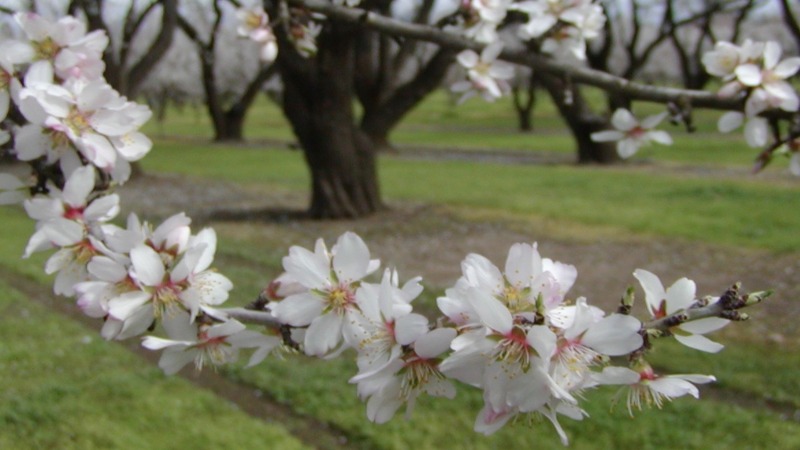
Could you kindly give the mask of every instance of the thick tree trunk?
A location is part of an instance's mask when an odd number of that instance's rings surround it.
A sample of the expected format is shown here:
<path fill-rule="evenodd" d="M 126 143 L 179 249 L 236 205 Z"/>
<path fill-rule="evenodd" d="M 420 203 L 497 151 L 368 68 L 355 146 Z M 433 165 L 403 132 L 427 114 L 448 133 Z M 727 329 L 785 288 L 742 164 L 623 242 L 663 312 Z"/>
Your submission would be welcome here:
<path fill-rule="evenodd" d="M 330 22 L 320 39 L 320 47 L 314 59 L 303 59 L 291 52 L 281 52 L 278 63 L 284 83 L 283 109 L 303 149 L 312 179 L 312 195 L 309 213 L 313 218 L 326 219 L 351 218 L 365 216 L 382 208 L 379 191 L 375 153 L 372 143 L 365 133 L 356 126 L 352 104 L 353 95 L 354 43 L 355 33 L 346 26 Z"/>
<path fill-rule="evenodd" d="M 570 130 L 576 143 L 578 160 L 579 163 L 593 163 L 608 164 L 615 163 L 621 160 L 616 151 L 616 142 L 595 142 L 591 140 L 590 135 L 595 132 L 609 128 L 609 121 L 604 117 L 596 114 L 591 111 L 578 87 L 564 82 L 561 78 L 546 74 L 541 74 L 540 81 L 549 93 Z"/>

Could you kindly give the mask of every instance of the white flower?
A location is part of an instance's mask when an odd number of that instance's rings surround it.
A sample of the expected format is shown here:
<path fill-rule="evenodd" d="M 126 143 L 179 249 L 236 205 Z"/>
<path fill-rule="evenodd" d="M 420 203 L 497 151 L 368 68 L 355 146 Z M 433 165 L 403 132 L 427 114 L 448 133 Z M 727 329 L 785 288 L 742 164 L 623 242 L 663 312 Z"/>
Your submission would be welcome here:
<path fill-rule="evenodd" d="M 721 116 L 718 122 L 718 130 L 722 133 L 727 133 L 739 127 L 745 122 L 744 133 L 747 144 L 751 147 L 756 148 L 764 147 L 768 143 L 769 135 L 769 125 L 767 120 L 762 117 L 748 117 L 743 113 L 736 111 L 729 111 Z"/>
<path fill-rule="evenodd" d="M 28 192 L 29 186 L 24 183 L 16 177 L 7 173 L 0 173 L 0 205 L 6 205 L 20 203 L 28 197 Z"/>
<path fill-rule="evenodd" d="M 452 399 L 455 395 L 455 388 L 439 369 L 442 354 L 447 351 L 457 332 L 451 328 L 437 328 L 417 337 L 414 342 L 407 345 L 407 349 L 402 356 L 393 359 L 375 370 L 358 374 L 349 381 L 358 384 L 359 397 L 367 400 L 367 415 L 370 420 L 377 423 L 384 423 L 391 419 L 403 403 L 407 404 L 406 417 L 410 417 L 416 398 L 422 393 Z"/>
<path fill-rule="evenodd" d="M 480 93 L 488 101 L 493 101 L 508 92 L 510 88 L 507 81 L 514 76 L 513 65 L 496 59 L 504 47 L 501 41 L 497 41 L 483 48 L 480 56 L 472 50 L 465 50 L 457 55 L 457 60 L 467 71 L 468 80 L 455 83 L 452 87 L 453 92 L 465 92 L 459 101 L 462 102 L 471 96 Z"/>
<path fill-rule="evenodd" d="M 694 304 L 696 287 L 694 282 L 686 278 L 682 278 L 678 280 L 666 290 L 657 276 L 650 272 L 642 269 L 636 269 L 633 274 L 639 281 L 645 293 L 645 297 L 648 308 L 654 319 L 659 319 L 684 310 Z M 717 330 L 728 324 L 728 320 L 713 317 L 682 323 L 671 330 L 676 340 L 685 345 L 702 351 L 714 353 L 719 352 L 724 346 L 706 338 L 703 334 Z"/>
<path fill-rule="evenodd" d="M 17 13 L 14 17 L 29 39 L 24 45 L 15 47 L 13 58 L 20 62 L 46 61 L 47 64 L 51 64 L 57 76 L 62 80 L 78 78 L 88 80 L 98 79 L 102 77 L 105 66 L 102 60 L 102 54 L 109 41 L 104 31 L 98 30 L 86 34 L 86 26 L 82 21 L 70 16 L 63 17 L 54 22 L 34 13 Z"/>
<path fill-rule="evenodd" d="M 362 278 L 375 271 L 379 265 L 379 260 L 371 260 L 368 248 L 361 238 L 351 232 L 341 235 L 329 253 L 322 239 L 317 241 L 314 252 L 298 246 L 291 247 L 288 256 L 283 259 L 284 269 L 299 283 L 309 290 L 292 295 L 271 306 L 273 315 L 281 322 L 296 327 L 309 326 L 304 341 L 305 352 L 310 355 L 323 356 L 338 347 L 342 341 L 343 326 L 351 326 L 350 316 L 357 312 L 356 293 Z"/>
<path fill-rule="evenodd" d="M 694 384 L 704 384 L 715 381 L 715 377 L 708 375 L 671 375 L 663 376 L 655 374 L 651 366 L 645 362 L 641 361 L 634 364 L 634 370 L 620 367 L 607 367 L 600 373 L 595 375 L 595 379 L 602 384 L 617 384 L 628 385 L 627 407 L 629 414 L 633 416 L 633 409 L 642 410 L 643 406 L 661 408 L 665 401 L 670 401 L 674 398 L 690 395 L 695 398 L 699 398 L 699 391 Z"/>
<path fill-rule="evenodd" d="M 737 46 L 729 42 L 720 41 L 715 44 L 714 49 L 705 53 L 702 58 L 702 62 L 707 72 L 712 75 L 719 77 L 727 81 L 735 77 L 735 69 L 739 66 L 741 59 L 741 49 Z"/>
<path fill-rule="evenodd" d="M 190 323 L 185 315 L 179 314 L 164 321 L 163 325 L 171 339 L 148 336 L 143 339 L 142 345 L 151 350 L 164 350 L 159 361 L 159 366 L 167 375 L 175 374 L 188 363 L 193 362 L 198 371 L 208 364 L 216 366 L 233 362 L 238 358 L 239 348 L 258 347 L 263 345 L 264 334 L 246 330 L 244 325 L 236 320 L 230 319 L 224 322 L 211 325 Z"/>
<path fill-rule="evenodd" d="M 499 300 L 514 314 L 523 314 L 532 315 L 537 310 L 537 302 L 541 302 L 542 313 L 546 314 L 562 302 L 566 293 L 574 283 L 577 276 L 577 270 L 573 266 L 541 257 L 535 244 L 518 243 L 511 246 L 502 272 L 487 259 L 479 254 L 469 254 L 461 264 L 463 274 L 454 287 L 447 290 L 444 296 L 436 300 L 441 311 L 454 323 L 460 326 L 467 326 L 474 323 L 478 320 L 467 298 L 469 288 L 478 288 L 487 294 Z"/>
<path fill-rule="evenodd" d="M 34 83 L 20 91 L 20 108 L 24 116 L 32 123 L 51 131 L 54 143 L 61 145 L 63 140 L 71 142 L 90 163 L 108 172 L 118 181 L 123 182 L 129 175 L 129 162 L 139 160 L 153 147 L 151 141 L 137 130 L 150 118 L 151 112 L 147 107 L 128 101 L 102 80 L 84 81 L 71 80 L 62 86 L 45 83 Z M 38 155 L 30 154 L 25 159 L 32 159 Z"/>
<path fill-rule="evenodd" d="M 615 111 L 610 122 L 615 129 L 592 133 L 591 137 L 592 141 L 601 142 L 618 141 L 617 151 L 621 158 L 627 158 L 631 156 L 641 147 L 648 144 L 652 141 L 665 145 L 672 145 L 672 139 L 667 132 L 653 129 L 667 116 L 666 112 L 645 118 L 641 123 L 626 109 L 620 108 Z"/>
<path fill-rule="evenodd" d="M 345 329 L 345 338 L 358 353 L 357 361 L 360 372 L 368 372 L 400 356 L 402 347 L 411 344 L 428 331 L 428 319 L 421 315 L 412 313 L 410 302 L 422 291 L 417 279 L 413 279 L 402 289 L 398 288 L 396 272 L 385 270 L 381 285 L 362 284 L 356 294 L 356 302 L 360 312 L 350 316 L 353 324 Z"/>

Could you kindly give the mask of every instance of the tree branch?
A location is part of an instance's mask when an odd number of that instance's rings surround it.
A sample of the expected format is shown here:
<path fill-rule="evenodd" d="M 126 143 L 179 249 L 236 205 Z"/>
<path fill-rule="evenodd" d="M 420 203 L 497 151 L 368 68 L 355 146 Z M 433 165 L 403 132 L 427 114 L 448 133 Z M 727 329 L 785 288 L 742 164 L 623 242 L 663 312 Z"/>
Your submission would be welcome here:
<path fill-rule="evenodd" d="M 710 92 L 676 88 L 653 86 L 635 82 L 604 72 L 555 61 L 539 55 L 532 54 L 521 48 L 506 48 L 499 57 L 504 60 L 563 77 L 568 77 L 574 82 L 593 86 L 637 100 L 665 103 L 681 98 L 697 107 L 725 110 L 743 110 L 744 101 L 740 98 L 722 98 Z M 323 14 L 334 20 L 359 24 L 387 33 L 432 42 L 442 46 L 458 50 L 469 49 L 480 51 L 485 45 L 431 26 L 408 23 L 356 8 L 349 8 L 337 6 L 324 0 L 289 0 L 290 4 Z"/>
<path fill-rule="evenodd" d="M 711 303 L 702 300 L 691 307 L 662 318 L 649 322 L 643 325 L 644 330 L 658 330 L 664 332 L 668 332 L 670 328 L 685 323 L 702 319 L 716 317 L 731 320 L 746 320 L 749 316 L 739 313 L 739 309 L 759 303 L 771 295 L 773 291 L 762 291 L 746 294 L 739 294 L 740 286 L 738 282 L 725 292 L 717 302 Z"/>

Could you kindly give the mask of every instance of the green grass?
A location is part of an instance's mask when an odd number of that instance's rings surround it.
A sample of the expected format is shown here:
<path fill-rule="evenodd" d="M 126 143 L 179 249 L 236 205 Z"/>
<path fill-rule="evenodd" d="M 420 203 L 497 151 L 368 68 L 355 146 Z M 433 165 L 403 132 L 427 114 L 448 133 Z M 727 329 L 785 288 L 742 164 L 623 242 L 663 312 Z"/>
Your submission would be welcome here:
<path fill-rule="evenodd" d="M 103 342 L 94 330 L 86 329 L 30 300 L 0 281 L 0 377 L 4 385 L 0 393 L 0 448 L 18 450 L 40 448 L 76 449 L 104 449 L 261 448 L 268 443 L 276 448 L 303 448 L 301 444 L 277 424 L 270 424 L 251 418 L 225 401 L 178 378 L 165 378 L 157 368 L 145 364 L 118 344 Z"/>
<path fill-rule="evenodd" d="M 800 186 L 789 182 L 753 178 L 713 177 L 701 172 L 694 175 L 674 171 L 632 167 L 608 168 L 565 166 L 521 166 L 455 161 L 440 162 L 403 160 L 388 156 L 381 159 L 380 172 L 382 191 L 387 199 L 419 200 L 496 213 L 498 217 L 514 217 L 532 220 L 545 218 L 570 224 L 617 229 L 623 233 L 637 233 L 780 251 L 800 251 L 800 215 L 792 213 L 800 207 Z M 172 172 L 250 183 L 286 190 L 307 190 L 310 182 L 300 152 L 171 142 L 160 142 L 144 163 L 145 170 Z"/>
<path fill-rule="evenodd" d="M 491 104 L 475 98 L 461 105 L 455 105 L 452 99 L 443 89 L 431 95 L 407 116 L 392 133 L 390 139 L 394 144 L 438 148 L 457 148 L 469 150 L 504 150 L 546 152 L 573 158 L 575 152 L 574 143 L 557 111 L 545 93 L 541 93 L 534 113 L 535 133 L 522 133 L 518 131 L 516 115 L 511 98 L 505 98 Z M 663 124 L 661 128 L 670 132 L 676 143 L 669 147 L 655 145 L 641 150 L 634 160 L 650 159 L 664 162 L 718 166 L 751 165 L 757 154 L 755 150 L 748 148 L 744 142 L 741 130 L 726 135 L 716 134 L 716 121 L 721 113 L 714 111 L 696 110 L 693 117 L 697 133 L 688 133 L 681 127 Z M 175 136 L 209 139 L 213 136 L 213 130 L 204 109 L 199 107 L 186 107 L 179 110 L 173 108 L 168 110 L 165 123 L 151 121 L 143 130 L 152 137 Z M 245 128 L 245 137 L 252 140 L 265 139 L 294 140 L 293 135 L 277 104 L 261 95 L 248 113 Z M 641 116 L 661 112 L 663 107 L 653 104 L 634 104 L 634 112 Z M 600 112 L 604 106 L 603 98 L 599 92 L 589 91 L 586 95 Z M 787 164 L 781 158 L 776 164 L 784 168 Z"/>

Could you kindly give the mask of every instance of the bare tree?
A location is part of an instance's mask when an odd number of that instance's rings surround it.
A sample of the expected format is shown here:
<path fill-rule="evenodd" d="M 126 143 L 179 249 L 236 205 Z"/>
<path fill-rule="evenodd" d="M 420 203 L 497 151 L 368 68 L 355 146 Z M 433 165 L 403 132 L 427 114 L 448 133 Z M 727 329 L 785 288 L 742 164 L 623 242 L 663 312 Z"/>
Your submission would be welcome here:
<path fill-rule="evenodd" d="M 136 7 L 137 2 L 130 1 L 120 24 L 109 24 L 104 19 L 104 0 L 72 0 L 68 8 L 70 14 L 83 13 L 91 30 L 104 30 L 111 37 L 118 37 L 118 41 L 107 47 L 103 59 L 106 66 L 105 77 L 111 86 L 124 95 L 131 97 L 136 96 L 142 84 L 171 46 L 177 23 L 177 0 L 152 0 L 140 9 Z M 133 51 L 133 43 L 143 33 L 148 20 L 159 16 L 159 29 L 147 48 L 138 52 Z M 118 27 L 120 32 L 116 33 L 115 27 Z"/>
<path fill-rule="evenodd" d="M 220 46 L 226 28 L 223 24 L 224 17 L 223 4 L 239 6 L 239 2 L 227 0 L 213 0 L 210 8 L 204 8 L 200 4 L 201 12 L 209 14 L 207 30 L 202 30 L 197 22 L 179 14 L 178 21 L 179 27 L 194 44 L 201 63 L 201 75 L 206 107 L 214 129 L 214 141 L 241 141 L 243 137 L 243 125 L 246 114 L 267 80 L 277 71 L 272 64 L 260 64 L 254 75 L 250 75 L 248 79 L 243 79 L 249 75 L 241 74 L 242 79 L 236 80 L 235 86 L 221 82 L 218 78 L 220 53 L 233 51 L 231 46 Z M 233 49 L 250 43 L 243 41 L 233 45 Z M 252 48 L 251 54 L 257 55 Z"/>

